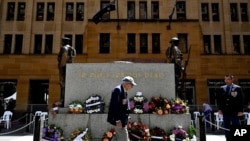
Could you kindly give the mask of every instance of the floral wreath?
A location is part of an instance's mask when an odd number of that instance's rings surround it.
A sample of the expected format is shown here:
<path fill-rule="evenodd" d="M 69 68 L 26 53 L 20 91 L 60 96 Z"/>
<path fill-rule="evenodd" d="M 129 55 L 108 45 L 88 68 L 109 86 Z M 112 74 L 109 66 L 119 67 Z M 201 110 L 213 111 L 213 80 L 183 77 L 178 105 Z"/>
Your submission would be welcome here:
<path fill-rule="evenodd" d="M 145 141 L 149 141 L 150 139 L 150 134 L 148 126 L 144 124 L 139 120 L 138 122 L 129 122 L 128 127 L 128 129 L 129 137 L 131 141 L 136 140 Z"/>
<path fill-rule="evenodd" d="M 189 138 L 187 132 L 181 127 L 183 126 L 179 126 L 171 130 L 171 133 L 169 137 L 170 139 L 170 141 L 175 141 L 179 140 L 182 141 L 189 140 Z"/>
<path fill-rule="evenodd" d="M 64 139 L 63 134 L 63 130 L 59 127 L 54 124 L 49 125 L 45 126 L 42 130 L 42 138 L 44 139 L 51 140 L 55 140 L 55 141 Z"/>
<path fill-rule="evenodd" d="M 104 105 L 105 105 L 104 101 L 101 96 L 100 96 L 96 94 L 97 95 L 89 96 L 90 97 L 86 99 L 84 103 L 85 107 L 85 112 L 89 114 L 96 113 L 104 113 Z"/>
<path fill-rule="evenodd" d="M 102 140 L 103 141 L 111 141 L 114 135 L 115 135 L 115 131 L 114 128 L 111 128 L 111 129 L 104 133 Z"/>
<path fill-rule="evenodd" d="M 84 141 L 90 141 L 91 140 L 91 136 L 89 130 L 88 132 L 88 128 L 87 127 L 84 131 L 83 128 L 79 128 L 75 130 L 70 134 L 69 141 L 73 141 L 77 138 L 78 139 L 80 139 Z"/>
<path fill-rule="evenodd" d="M 83 111 L 83 105 L 81 101 L 75 100 L 76 101 L 72 101 L 69 105 L 69 113 L 75 113 L 73 114 L 78 113 L 82 113 Z"/>
<path fill-rule="evenodd" d="M 171 105 L 172 109 L 171 107 L 171 113 L 178 114 L 182 114 L 187 112 L 187 103 L 180 99 L 181 98 L 178 98 L 171 100 L 171 103 L 172 107 Z"/>
<path fill-rule="evenodd" d="M 161 97 L 152 97 L 151 100 L 148 105 L 149 107 L 149 113 L 152 113 L 160 115 L 167 114 L 171 113 L 170 112 L 171 107 L 170 104 L 169 100 L 166 98 L 164 98 L 160 96 Z"/>
<path fill-rule="evenodd" d="M 155 128 L 150 129 L 151 141 L 159 141 L 159 139 L 163 141 L 167 141 L 167 136 L 166 132 L 162 129 L 158 127 L 153 127 Z"/>
<path fill-rule="evenodd" d="M 130 99 L 130 103 L 129 103 L 132 114 L 133 113 L 139 114 L 148 112 L 148 102 L 147 98 L 143 96 L 141 92 L 137 92 L 135 96 L 131 98 Z"/>

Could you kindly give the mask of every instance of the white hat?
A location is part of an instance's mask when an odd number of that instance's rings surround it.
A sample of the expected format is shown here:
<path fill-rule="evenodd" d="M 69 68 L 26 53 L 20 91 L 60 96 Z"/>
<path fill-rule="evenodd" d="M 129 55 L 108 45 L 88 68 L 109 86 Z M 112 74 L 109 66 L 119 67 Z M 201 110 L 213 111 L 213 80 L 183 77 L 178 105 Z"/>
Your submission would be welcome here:
<path fill-rule="evenodd" d="M 138 85 L 134 82 L 134 80 L 131 76 L 127 76 L 123 78 L 122 81 L 127 82 L 129 82 L 134 86 Z"/>

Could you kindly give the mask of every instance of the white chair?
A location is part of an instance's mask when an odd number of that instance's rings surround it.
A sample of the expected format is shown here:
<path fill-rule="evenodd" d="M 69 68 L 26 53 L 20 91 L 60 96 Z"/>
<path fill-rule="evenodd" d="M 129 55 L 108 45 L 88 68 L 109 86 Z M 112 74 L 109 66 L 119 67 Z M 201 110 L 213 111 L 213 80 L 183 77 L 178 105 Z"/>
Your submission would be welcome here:
<path fill-rule="evenodd" d="M 215 112 L 214 115 L 216 125 L 217 129 L 218 131 L 222 125 L 223 121 L 223 115 L 218 113 L 219 112 Z"/>
<path fill-rule="evenodd" d="M 11 128 L 11 121 L 13 114 L 11 111 L 5 111 L 3 115 L 0 120 L 0 123 L 4 122 L 5 124 L 5 128 L 7 129 Z"/>
<path fill-rule="evenodd" d="M 195 111 L 193 112 L 194 122 L 193 123 L 191 122 L 194 126 L 196 126 L 198 121 L 198 116 L 200 116 L 200 112 L 199 111 Z"/>

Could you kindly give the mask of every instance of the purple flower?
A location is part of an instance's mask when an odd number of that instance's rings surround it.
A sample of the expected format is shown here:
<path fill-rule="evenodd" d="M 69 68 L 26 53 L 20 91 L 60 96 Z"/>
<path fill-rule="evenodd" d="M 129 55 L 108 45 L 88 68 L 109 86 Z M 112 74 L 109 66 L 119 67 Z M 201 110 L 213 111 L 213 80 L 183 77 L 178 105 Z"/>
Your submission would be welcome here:
<path fill-rule="evenodd" d="M 129 105 L 130 103 L 130 109 L 133 109 L 134 107 L 134 101 L 130 101 Z"/>

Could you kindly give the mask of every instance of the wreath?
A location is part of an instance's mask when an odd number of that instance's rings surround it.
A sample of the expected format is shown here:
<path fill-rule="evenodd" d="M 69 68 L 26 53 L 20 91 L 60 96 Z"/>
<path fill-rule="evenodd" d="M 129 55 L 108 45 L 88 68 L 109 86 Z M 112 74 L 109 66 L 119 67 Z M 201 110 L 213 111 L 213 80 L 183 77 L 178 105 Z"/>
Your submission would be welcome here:
<path fill-rule="evenodd" d="M 135 96 L 131 98 L 130 99 L 130 108 L 132 113 L 140 114 L 148 112 L 148 102 L 147 98 L 143 96 L 141 92 L 137 92 Z"/>
<path fill-rule="evenodd" d="M 164 98 L 160 96 L 161 97 L 152 97 L 151 100 L 148 105 L 149 109 L 149 113 L 152 113 L 160 115 L 167 114 L 171 113 L 170 112 L 171 107 L 170 104 L 169 100 L 166 98 Z"/>
<path fill-rule="evenodd" d="M 187 132 L 181 127 L 183 126 L 179 126 L 171 130 L 171 135 L 169 136 L 170 140 L 171 141 L 180 141 L 189 140 L 189 138 Z"/>
<path fill-rule="evenodd" d="M 42 138 L 48 140 L 58 141 L 64 139 L 63 134 L 63 130 L 59 127 L 54 124 L 49 125 L 45 126 L 42 130 Z"/>
<path fill-rule="evenodd" d="M 129 137 L 131 141 L 149 141 L 150 139 L 150 134 L 148 126 L 144 124 L 140 121 L 136 122 L 130 122 L 128 126 Z"/>
<path fill-rule="evenodd" d="M 114 128 L 111 128 L 111 129 L 104 133 L 102 140 L 103 141 L 111 141 L 114 135 L 115 135 L 115 131 Z"/>
<path fill-rule="evenodd" d="M 175 114 L 182 114 L 187 112 L 187 103 L 180 99 L 181 98 L 178 98 L 171 100 L 171 103 L 172 107 L 171 105 L 172 109 L 171 107 L 171 112 Z"/>
<path fill-rule="evenodd" d="M 104 108 L 105 104 L 104 101 L 101 96 L 100 96 L 96 94 L 96 95 L 91 96 L 85 100 L 84 104 L 85 106 L 85 112 L 89 114 L 96 113 L 104 113 Z"/>
<path fill-rule="evenodd" d="M 162 129 L 158 127 L 153 127 L 155 128 L 150 129 L 151 141 L 157 141 L 162 140 L 163 141 L 167 141 L 167 136 L 166 132 Z"/>
<path fill-rule="evenodd" d="M 87 127 L 84 131 L 83 128 L 79 128 L 75 130 L 70 134 L 69 141 L 73 141 L 78 139 L 79 140 L 87 141 L 91 141 L 91 136 L 89 130 L 88 132 L 88 128 Z"/>
<path fill-rule="evenodd" d="M 72 101 L 69 105 L 69 113 L 74 113 L 75 114 L 84 112 L 83 111 L 83 105 L 81 101 L 75 100 L 76 101 Z"/>

